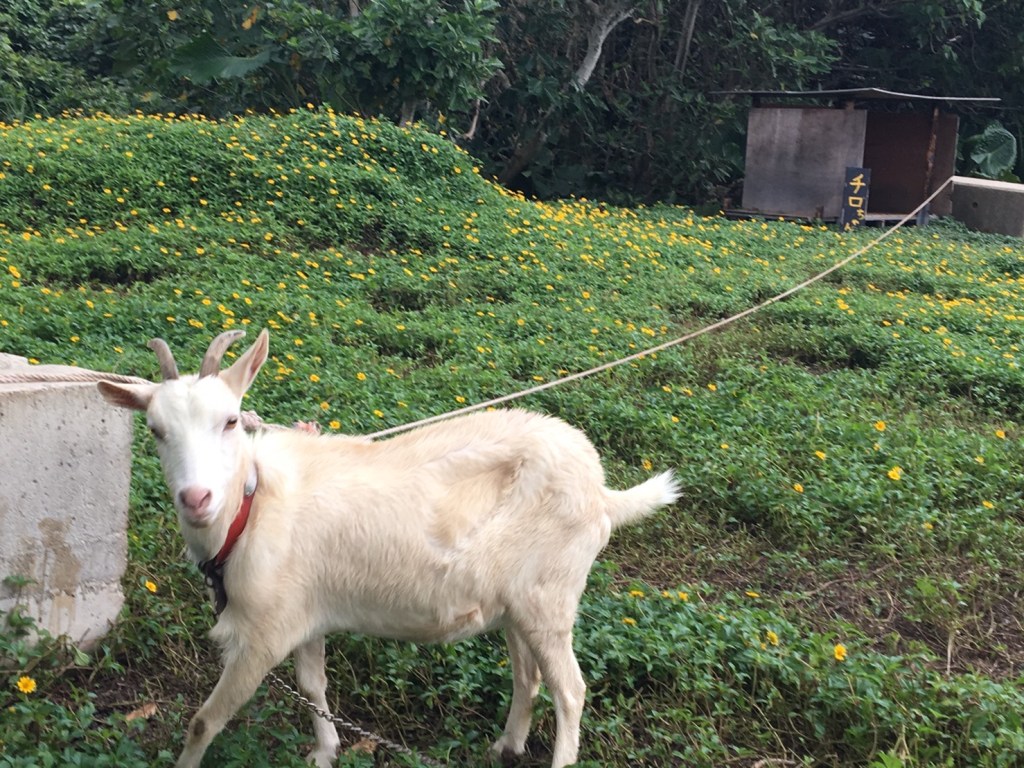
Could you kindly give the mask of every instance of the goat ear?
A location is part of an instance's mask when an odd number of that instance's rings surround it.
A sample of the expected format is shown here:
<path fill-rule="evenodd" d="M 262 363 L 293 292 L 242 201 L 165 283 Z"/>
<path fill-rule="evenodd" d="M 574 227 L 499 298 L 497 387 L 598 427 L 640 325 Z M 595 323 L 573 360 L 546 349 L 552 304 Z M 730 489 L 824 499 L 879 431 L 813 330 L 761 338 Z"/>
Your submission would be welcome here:
<path fill-rule="evenodd" d="M 157 386 L 156 384 L 118 384 L 105 381 L 101 381 L 96 384 L 102 396 L 110 403 L 116 406 L 132 410 L 143 411 L 147 410 Z"/>
<path fill-rule="evenodd" d="M 269 332 L 264 328 L 252 346 L 247 350 L 228 368 L 222 371 L 219 375 L 239 398 L 248 390 L 260 369 L 267 359 L 269 350 Z"/>

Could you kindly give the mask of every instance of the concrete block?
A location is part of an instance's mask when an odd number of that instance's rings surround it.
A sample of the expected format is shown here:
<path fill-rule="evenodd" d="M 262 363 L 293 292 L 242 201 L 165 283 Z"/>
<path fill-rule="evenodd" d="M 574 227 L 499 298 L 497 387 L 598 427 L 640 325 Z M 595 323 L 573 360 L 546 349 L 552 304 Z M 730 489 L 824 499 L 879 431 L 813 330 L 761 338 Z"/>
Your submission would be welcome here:
<path fill-rule="evenodd" d="M 23 604 L 41 627 L 56 635 L 66 635 L 74 642 L 87 648 L 103 636 L 117 617 L 124 601 L 121 583 L 126 568 L 132 415 L 110 407 L 100 396 L 94 383 L 60 383 L 0 384 L 0 579 L 11 576 L 33 580 L 21 590 L 0 582 L 0 611 L 9 611 L 15 604 Z M 25 371 L 59 374 L 63 370 L 80 374 L 82 369 L 57 366 L 28 366 L 22 359 L 0 354 L 0 376 Z"/>
<path fill-rule="evenodd" d="M 953 202 L 952 215 L 970 228 L 978 231 L 1024 237 L 1024 184 L 1020 184 L 959 176 L 955 176 L 953 183 Z"/>

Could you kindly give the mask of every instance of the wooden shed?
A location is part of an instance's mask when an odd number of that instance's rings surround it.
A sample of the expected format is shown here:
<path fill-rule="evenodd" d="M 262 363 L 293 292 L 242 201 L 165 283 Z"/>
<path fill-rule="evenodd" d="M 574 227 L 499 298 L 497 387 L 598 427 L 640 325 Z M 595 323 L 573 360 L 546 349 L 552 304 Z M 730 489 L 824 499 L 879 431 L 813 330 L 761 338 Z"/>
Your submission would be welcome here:
<path fill-rule="evenodd" d="M 745 175 L 741 207 L 726 210 L 729 215 L 782 217 L 834 221 L 839 217 L 843 202 L 847 168 L 866 168 L 870 174 L 865 221 L 897 220 L 915 208 L 954 173 L 959 118 L 949 110 L 957 105 L 995 103 L 999 98 L 947 97 L 900 93 L 873 88 L 826 91 L 733 91 L 728 94 L 753 97 L 748 120 Z M 946 189 L 930 205 L 931 214 L 948 215 L 951 211 L 951 189 Z M 926 224 L 928 210 L 917 221 Z"/>

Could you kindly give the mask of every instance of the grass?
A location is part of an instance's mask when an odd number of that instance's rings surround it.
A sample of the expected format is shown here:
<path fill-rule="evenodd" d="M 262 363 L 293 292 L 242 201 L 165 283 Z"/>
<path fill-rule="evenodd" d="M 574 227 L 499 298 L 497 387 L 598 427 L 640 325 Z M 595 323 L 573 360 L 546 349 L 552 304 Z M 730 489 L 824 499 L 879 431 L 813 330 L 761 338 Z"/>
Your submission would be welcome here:
<path fill-rule="evenodd" d="M 581 764 L 840 766 L 1013 766 L 1024 760 L 1021 617 L 1024 588 L 1024 473 L 1021 434 L 1024 249 L 1019 240 L 973 234 L 946 222 L 901 232 L 822 282 L 726 330 L 520 402 L 584 427 L 602 453 L 611 484 L 622 486 L 666 467 L 677 467 L 685 496 L 674 508 L 614 538 L 584 597 L 575 643 L 589 686 Z M 225 328 L 271 328 L 271 357 L 247 402 L 269 421 L 317 419 L 328 432 L 368 433 L 515 391 L 642 350 L 760 302 L 840 260 L 877 234 L 782 222 L 730 221 L 676 207 L 620 209 L 581 199 L 542 203 L 514 196 L 480 178 L 473 160 L 442 137 L 320 111 L 215 122 L 192 117 L 73 118 L 0 126 L 0 349 L 34 360 L 157 377 L 148 338 L 166 338 L 184 369 L 194 368 L 211 337 Z M 103 646 L 88 657 L 51 638 L 32 648 L 24 640 L 28 619 L 14 611 L 0 640 L 0 766 L 170 764 L 190 715 L 215 681 L 218 662 L 204 634 L 213 621 L 197 572 L 186 562 L 149 437 L 137 429 L 125 611 Z M 332 703 L 351 718 L 451 764 L 476 764 L 500 729 L 511 687 L 501 638 L 487 637 L 454 646 L 418 646 L 340 635 L 329 642 Z M 301 765 L 309 730 L 303 714 L 277 690 L 263 689 L 209 750 L 208 765 Z M 549 754 L 554 714 L 544 699 L 526 765 L 543 765 Z M 415 764 L 406 758 L 345 753 L 340 765 Z M 156 715 L 128 718 L 149 703 Z"/>

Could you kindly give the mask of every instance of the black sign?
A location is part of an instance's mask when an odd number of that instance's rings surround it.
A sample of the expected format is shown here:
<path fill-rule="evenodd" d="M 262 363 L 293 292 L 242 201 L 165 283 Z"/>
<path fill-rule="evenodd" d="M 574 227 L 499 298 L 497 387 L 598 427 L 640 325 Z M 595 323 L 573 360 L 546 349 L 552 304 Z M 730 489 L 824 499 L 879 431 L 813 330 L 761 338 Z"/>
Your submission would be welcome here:
<path fill-rule="evenodd" d="M 867 168 L 847 167 L 846 172 L 841 210 L 839 220 L 840 229 L 846 231 L 859 224 L 863 223 L 867 212 L 871 170 Z"/>

